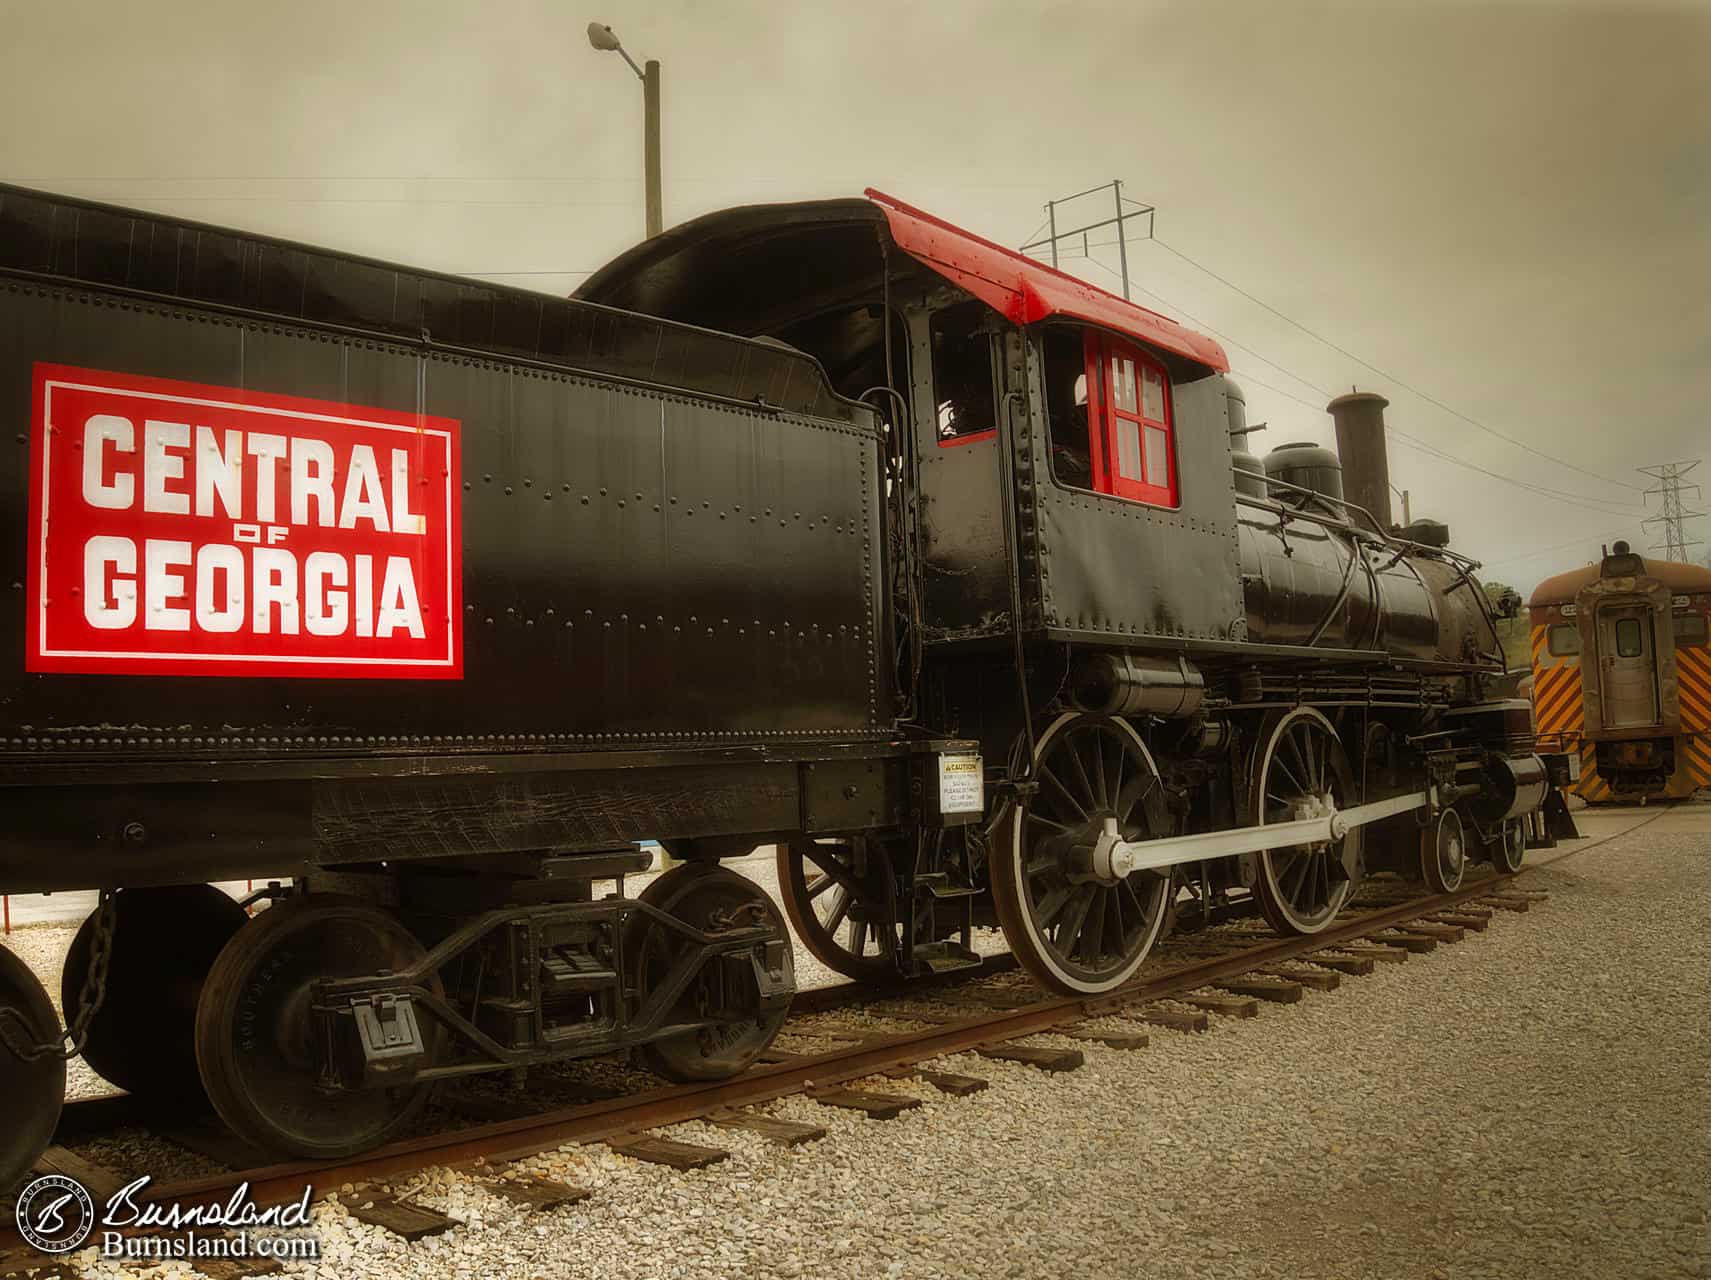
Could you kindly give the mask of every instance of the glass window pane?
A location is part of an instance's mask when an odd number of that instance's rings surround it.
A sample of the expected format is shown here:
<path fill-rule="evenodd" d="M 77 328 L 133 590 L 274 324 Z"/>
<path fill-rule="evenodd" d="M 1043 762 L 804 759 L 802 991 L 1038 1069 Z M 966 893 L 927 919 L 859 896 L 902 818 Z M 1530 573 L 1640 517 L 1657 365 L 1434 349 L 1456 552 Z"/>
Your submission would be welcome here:
<path fill-rule="evenodd" d="M 1165 431 L 1149 427 L 1144 430 L 1146 482 L 1162 488 L 1168 488 L 1170 483 L 1168 452 L 1168 437 Z"/>
<path fill-rule="evenodd" d="M 1165 419 L 1164 396 L 1164 385 L 1162 376 L 1158 371 L 1146 366 L 1142 366 L 1142 388 L 1143 396 L 1142 407 L 1143 417 L 1162 423 Z"/>
<path fill-rule="evenodd" d="M 1642 654 L 1640 622 L 1636 619 L 1627 618 L 1618 620 L 1616 630 L 1617 654 L 1621 657 L 1636 657 Z"/>
<path fill-rule="evenodd" d="M 1678 613 L 1673 616 L 1674 635 L 1678 646 L 1701 646 L 1707 644 L 1708 630 L 1706 615 L 1697 613 Z"/>
<path fill-rule="evenodd" d="M 1139 435 L 1140 429 L 1137 423 L 1120 418 L 1115 421 L 1115 430 L 1118 446 L 1117 471 L 1125 479 L 1141 482 L 1144 478 L 1142 470 Z"/>
<path fill-rule="evenodd" d="M 1112 359 L 1113 379 L 1113 401 L 1116 408 L 1132 414 L 1137 412 L 1137 404 L 1135 380 L 1135 365 L 1132 359 L 1119 356 Z"/>
<path fill-rule="evenodd" d="M 1548 646 L 1551 656 L 1563 656 L 1578 655 L 1581 651 L 1580 634 L 1577 624 L 1557 624 L 1550 627 L 1548 634 Z"/>

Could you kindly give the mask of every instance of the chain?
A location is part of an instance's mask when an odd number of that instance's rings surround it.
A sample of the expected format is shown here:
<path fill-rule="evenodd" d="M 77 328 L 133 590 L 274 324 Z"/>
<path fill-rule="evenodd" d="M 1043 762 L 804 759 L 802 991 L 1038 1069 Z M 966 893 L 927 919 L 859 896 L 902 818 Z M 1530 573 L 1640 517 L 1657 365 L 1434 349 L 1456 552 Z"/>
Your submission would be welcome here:
<path fill-rule="evenodd" d="M 115 920 L 114 896 L 112 890 L 103 890 L 95 913 L 90 959 L 79 994 L 77 1015 L 55 1041 L 30 1044 L 28 1025 L 19 1011 L 12 1008 L 0 1009 L 0 1038 L 14 1055 L 28 1063 L 55 1056 L 68 1060 L 82 1052 L 94 1019 L 105 999 Z"/>

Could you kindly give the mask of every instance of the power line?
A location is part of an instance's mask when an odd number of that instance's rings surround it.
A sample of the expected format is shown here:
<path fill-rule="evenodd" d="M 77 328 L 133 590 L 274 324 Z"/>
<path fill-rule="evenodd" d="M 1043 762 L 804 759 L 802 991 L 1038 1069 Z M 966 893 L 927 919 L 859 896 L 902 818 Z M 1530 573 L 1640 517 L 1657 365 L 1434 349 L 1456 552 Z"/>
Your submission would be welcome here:
<path fill-rule="evenodd" d="M 1626 507 L 1613 500 L 1567 491 L 1516 479 L 1445 452 L 1387 423 L 1387 434 L 1440 460 L 1468 469 L 1510 485 L 1556 501 L 1566 500 L 1591 506 L 1612 515 L 1639 514 L 1641 509 Z M 1202 326 L 1237 347 L 1329 399 L 1333 394 L 1199 320 L 1172 301 L 1153 291 L 1140 286 L 1133 286 L 1195 324 Z M 1315 411 L 1323 411 L 1324 405 L 1311 403 L 1244 370 L 1240 376 Z M 1115 277 L 1117 273 L 1091 255 L 1075 255 Z"/>
<path fill-rule="evenodd" d="M 1489 568 L 1494 565 L 1507 564 L 1529 559 L 1568 547 L 1578 545 L 1585 545 L 1590 542 L 1602 543 L 1604 540 L 1629 531 L 1628 525 L 1592 535 L 1585 535 L 1526 553 L 1485 562 L 1485 567 Z"/>
<path fill-rule="evenodd" d="M 1498 430 L 1456 409 L 1399 377 L 1378 367 L 1324 336 L 1160 239 L 1153 237 L 1152 242 L 1178 258 L 1208 275 L 1311 337 L 1383 378 L 1398 385 L 1445 412 L 1471 425 L 1530 453 L 1600 481 L 1639 492 L 1640 488 L 1590 470 L 1546 452 L 1526 442 Z"/>

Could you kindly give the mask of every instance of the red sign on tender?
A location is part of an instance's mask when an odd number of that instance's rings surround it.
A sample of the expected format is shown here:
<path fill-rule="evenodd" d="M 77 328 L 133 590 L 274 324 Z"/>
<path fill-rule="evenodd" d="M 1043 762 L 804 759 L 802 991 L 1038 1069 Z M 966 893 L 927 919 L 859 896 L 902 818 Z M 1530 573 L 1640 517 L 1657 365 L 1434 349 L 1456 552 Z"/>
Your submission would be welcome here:
<path fill-rule="evenodd" d="M 462 676 L 459 424 L 456 420 L 38 363 L 34 384 L 27 668 L 32 671 L 194 675 L 458 679 Z"/>

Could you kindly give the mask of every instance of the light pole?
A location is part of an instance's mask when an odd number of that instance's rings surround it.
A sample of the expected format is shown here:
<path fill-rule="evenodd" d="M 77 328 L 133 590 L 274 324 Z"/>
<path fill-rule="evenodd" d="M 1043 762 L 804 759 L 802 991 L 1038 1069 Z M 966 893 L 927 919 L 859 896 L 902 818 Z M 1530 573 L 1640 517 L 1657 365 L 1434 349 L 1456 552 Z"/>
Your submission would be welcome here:
<path fill-rule="evenodd" d="M 587 36 L 592 47 L 598 51 L 617 51 L 642 82 L 644 94 L 644 136 L 646 203 L 646 234 L 650 239 L 663 231 L 661 184 L 661 148 L 660 144 L 661 94 L 660 63 L 656 60 L 649 60 L 640 67 L 624 48 L 610 26 L 593 21 L 587 27 Z"/>

